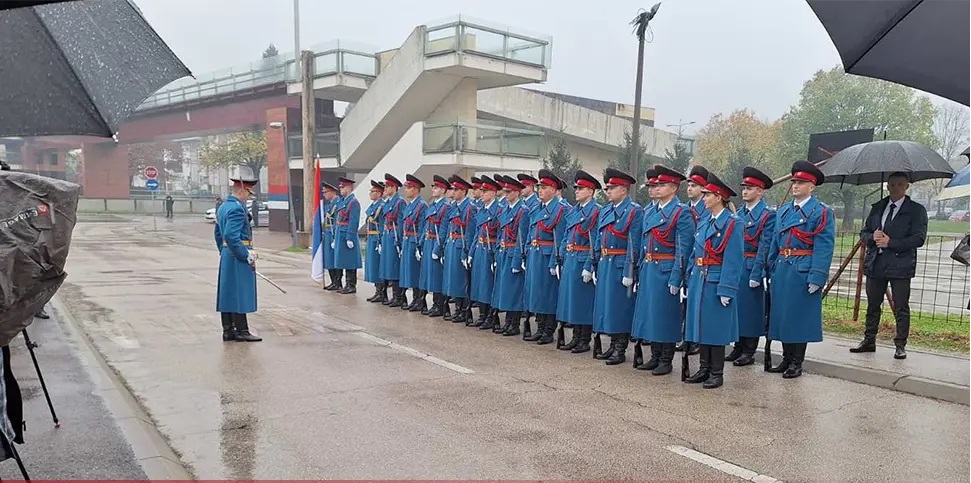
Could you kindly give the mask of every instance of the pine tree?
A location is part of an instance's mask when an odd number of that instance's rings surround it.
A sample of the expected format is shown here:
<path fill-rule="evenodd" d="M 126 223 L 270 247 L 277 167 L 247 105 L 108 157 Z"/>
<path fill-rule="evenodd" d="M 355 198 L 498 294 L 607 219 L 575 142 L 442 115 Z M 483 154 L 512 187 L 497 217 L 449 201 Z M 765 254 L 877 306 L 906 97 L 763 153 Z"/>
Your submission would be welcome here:
<path fill-rule="evenodd" d="M 661 163 L 665 166 L 686 175 L 692 156 L 687 144 L 678 139 L 674 146 L 674 150 L 669 149 L 665 150 L 665 155 Z M 678 194 L 679 199 L 685 199 L 686 195 L 686 183 L 683 182 Z"/>
<path fill-rule="evenodd" d="M 278 54 L 278 50 L 275 46 L 275 45 L 271 43 L 265 50 L 262 55 L 262 58 L 265 59 L 277 56 Z"/>
<path fill-rule="evenodd" d="M 575 176 L 576 171 L 582 168 L 578 158 L 574 157 L 570 150 L 566 141 L 561 138 L 555 138 L 552 143 L 547 158 L 543 160 L 543 166 L 551 171 L 566 182 L 567 186 L 563 191 L 563 196 L 569 203 L 576 203 L 575 195 L 572 182 Z"/>

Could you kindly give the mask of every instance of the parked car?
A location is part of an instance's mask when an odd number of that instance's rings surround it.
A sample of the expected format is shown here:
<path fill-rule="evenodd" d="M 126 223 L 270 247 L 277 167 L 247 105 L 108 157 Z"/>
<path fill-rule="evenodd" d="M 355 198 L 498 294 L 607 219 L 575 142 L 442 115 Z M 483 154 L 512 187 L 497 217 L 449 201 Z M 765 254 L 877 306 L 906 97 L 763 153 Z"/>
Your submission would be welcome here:
<path fill-rule="evenodd" d="M 964 210 L 957 210 L 952 212 L 949 218 L 949 221 L 962 222 L 966 222 L 971 221 L 971 212 Z"/>
<path fill-rule="evenodd" d="M 260 220 L 260 226 L 266 226 L 268 222 L 269 211 L 266 203 L 260 202 L 258 215 Z M 216 208 L 207 209 L 203 219 L 207 222 L 215 223 L 216 219 Z M 247 200 L 247 213 L 251 215 L 252 206 L 253 200 Z M 250 224 L 255 225 L 251 218 Z"/>

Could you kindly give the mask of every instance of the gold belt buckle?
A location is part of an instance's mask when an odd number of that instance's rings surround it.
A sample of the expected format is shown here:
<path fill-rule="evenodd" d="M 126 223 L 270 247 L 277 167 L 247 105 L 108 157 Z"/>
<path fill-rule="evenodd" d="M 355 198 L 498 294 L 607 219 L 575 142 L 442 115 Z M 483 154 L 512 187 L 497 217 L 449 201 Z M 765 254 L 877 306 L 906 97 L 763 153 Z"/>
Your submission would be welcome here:
<path fill-rule="evenodd" d="M 652 254 L 650 253 L 646 253 L 645 256 L 645 261 L 647 262 L 651 262 L 652 258 Z"/>
<path fill-rule="evenodd" d="M 702 258 L 696 258 L 696 265 L 700 267 L 704 265 L 703 264 L 704 259 Z"/>
<path fill-rule="evenodd" d="M 534 246 L 538 246 L 538 240 L 534 240 L 536 239 L 532 240 L 531 245 Z"/>
<path fill-rule="evenodd" d="M 791 256 L 792 250 L 791 248 L 786 248 L 784 249 L 783 250 L 783 256 L 787 258 Z"/>

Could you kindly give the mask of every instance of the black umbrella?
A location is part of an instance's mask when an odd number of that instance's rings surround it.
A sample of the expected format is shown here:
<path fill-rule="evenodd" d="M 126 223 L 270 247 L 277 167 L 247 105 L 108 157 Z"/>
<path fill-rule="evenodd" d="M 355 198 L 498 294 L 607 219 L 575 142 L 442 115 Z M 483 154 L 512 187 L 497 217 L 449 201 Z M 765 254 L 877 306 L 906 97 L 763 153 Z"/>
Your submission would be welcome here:
<path fill-rule="evenodd" d="M 941 96 L 969 106 L 969 58 L 971 54 L 968 38 L 969 0 L 806 0 L 828 33 L 839 53 L 846 72 L 885 80 L 905 85 Z"/>
<path fill-rule="evenodd" d="M 0 113 L 0 136 L 82 135 L 111 137 L 122 123 L 144 99 L 168 83 L 191 74 L 129 0 L 83 0 L 54 3 L 31 7 L 0 10 Z"/>
<path fill-rule="evenodd" d="M 69 1 L 80 1 L 78 0 L 0 0 L 0 10 L 4 10 L 34 6 L 53 3 L 59 3 Z"/>
<path fill-rule="evenodd" d="M 912 182 L 938 178 L 952 178 L 954 171 L 946 160 L 933 150 L 914 141 L 891 141 L 879 141 L 857 144 L 842 150 L 830 159 L 820 168 L 824 175 L 826 183 L 843 183 L 857 185 L 885 182 L 891 173 L 898 172 L 908 173 Z"/>

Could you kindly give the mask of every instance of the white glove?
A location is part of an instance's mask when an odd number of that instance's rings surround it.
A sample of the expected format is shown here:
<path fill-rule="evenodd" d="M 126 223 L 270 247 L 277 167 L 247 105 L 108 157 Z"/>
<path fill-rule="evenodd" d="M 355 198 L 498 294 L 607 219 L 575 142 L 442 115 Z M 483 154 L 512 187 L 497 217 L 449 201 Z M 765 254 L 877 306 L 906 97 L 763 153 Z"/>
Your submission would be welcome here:
<path fill-rule="evenodd" d="M 347 248 L 352 249 L 354 248 L 354 244 L 352 240 L 346 240 L 346 244 Z"/>
<path fill-rule="evenodd" d="M 679 288 L 675 286 L 671 285 L 668 285 L 669 289 L 669 293 L 673 296 L 678 295 L 679 291 Z"/>
<path fill-rule="evenodd" d="M 623 276 L 622 281 L 623 286 L 627 287 L 631 287 L 633 284 L 633 279 L 629 277 L 624 277 Z"/>
<path fill-rule="evenodd" d="M 420 262 L 422 257 L 420 251 L 421 250 L 416 249 L 415 254 L 415 258 Z"/>
<path fill-rule="evenodd" d="M 813 284 L 809 284 L 808 289 L 808 293 L 812 294 L 819 290 L 820 288 L 820 286 Z"/>
<path fill-rule="evenodd" d="M 559 271 L 558 267 L 554 267 L 549 269 L 551 275 L 557 277 L 558 280 L 560 278 Z"/>
<path fill-rule="evenodd" d="M 473 257 L 469 256 L 467 259 L 467 264 L 469 267 L 473 266 Z"/>
<path fill-rule="evenodd" d="M 583 282 L 585 283 L 589 283 L 592 281 L 593 277 L 593 273 L 585 269 L 584 269 L 581 274 Z"/>
<path fill-rule="evenodd" d="M 749 287 L 752 288 L 758 288 L 761 284 L 759 281 L 751 280 L 749 282 Z"/>
<path fill-rule="evenodd" d="M 728 297 L 726 297 L 722 296 L 721 298 L 720 296 L 720 301 L 723 306 L 726 307 L 729 305 L 731 299 Z"/>
<path fill-rule="evenodd" d="M 468 259 L 463 259 L 462 262 L 463 266 L 467 271 L 469 268 L 469 264 Z"/>
<path fill-rule="evenodd" d="M 596 287 L 597 281 L 596 273 L 594 272 L 592 278 L 592 282 Z"/>
<path fill-rule="evenodd" d="M 439 260 L 439 258 L 440 258 L 438 254 L 433 252 L 432 257 L 433 260 Z"/>
<path fill-rule="evenodd" d="M 493 262 L 490 267 L 492 273 L 495 273 L 496 265 L 496 264 L 497 263 Z"/>
<path fill-rule="evenodd" d="M 380 244 L 376 246 L 376 253 L 380 255 L 382 251 L 381 246 Z"/>
<path fill-rule="evenodd" d="M 254 252 L 250 251 L 247 257 L 247 263 L 251 265 L 255 264 L 258 258 L 258 255 Z"/>
<path fill-rule="evenodd" d="M 329 248 L 334 249 L 336 245 L 335 241 L 332 241 Z"/>
<path fill-rule="evenodd" d="M 512 268 L 512 273 L 517 274 L 522 272 L 523 270 L 520 268 Z"/>

